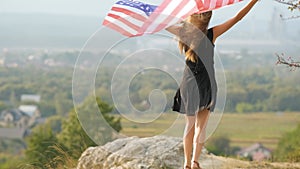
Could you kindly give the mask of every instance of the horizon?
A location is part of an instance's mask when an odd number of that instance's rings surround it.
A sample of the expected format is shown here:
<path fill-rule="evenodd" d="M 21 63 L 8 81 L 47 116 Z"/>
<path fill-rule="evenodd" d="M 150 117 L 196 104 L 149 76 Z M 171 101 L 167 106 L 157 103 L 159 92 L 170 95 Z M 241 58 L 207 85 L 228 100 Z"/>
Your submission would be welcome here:
<path fill-rule="evenodd" d="M 95 31 L 104 27 L 102 23 L 105 16 L 115 1 L 105 1 L 99 4 L 100 1 L 93 0 L 88 3 L 82 2 L 75 0 L 70 7 L 70 2 L 66 0 L 60 1 L 52 1 L 46 0 L 42 3 L 35 0 L 28 0 L 26 3 L 19 0 L 3 0 L 0 6 L 0 22 L 4 24 L 0 29 L 0 38 L 5 40 L 0 43 L 0 47 L 40 47 L 44 46 L 57 48 L 65 47 L 80 48 Z M 264 38 L 269 32 L 271 23 L 278 20 L 281 25 L 280 13 L 287 17 L 294 14 L 288 10 L 286 5 L 282 5 L 277 2 L 265 0 L 258 2 L 252 11 L 230 31 L 219 39 L 231 39 L 242 34 L 246 35 L 249 40 L 256 39 L 257 35 Z M 214 10 L 212 18 L 210 23 L 210 27 L 222 23 L 232 17 L 244 6 L 250 1 L 245 1 Z M 292 20 L 284 21 L 284 31 L 289 32 L 285 35 L 292 38 L 295 33 L 300 32 L 300 30 L 296 25 L 298 21 Z M 160 2 L 163 0 L 155 0 L 152 4 Z M 238 33 L 236 30 L 240 30 Z"/>

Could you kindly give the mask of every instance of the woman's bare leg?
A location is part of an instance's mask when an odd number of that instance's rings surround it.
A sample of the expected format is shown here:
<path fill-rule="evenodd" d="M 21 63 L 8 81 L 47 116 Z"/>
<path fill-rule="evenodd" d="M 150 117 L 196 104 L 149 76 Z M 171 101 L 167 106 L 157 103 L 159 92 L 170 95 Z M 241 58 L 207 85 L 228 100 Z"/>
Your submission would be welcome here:
<path fill-rule="evenodd" d="M 195 127 L 195 116 L 189 116 L 185 115 L 186 123 L 183 139 L 184 153 L 185 160 L 184 165 L 185 166 L 191 166 L 191 158 L 193 146 L 193 142 Z"/>
<path fill-rule="evenodd" d="M 193 152 L 193 156 L 192 161 L 197 161 L 197 163 L 201 154 L 201 151 L 205 141 L 206 131 L 206 127 L 209 115 L 209 110 L 205 109 L 206 110 L 200 111 L 196 114 L 195 123 L 195 130 L 193 142 L 194 149 Z M 193 167 L 197 167 L 195 163 L 192 164 Z"/>

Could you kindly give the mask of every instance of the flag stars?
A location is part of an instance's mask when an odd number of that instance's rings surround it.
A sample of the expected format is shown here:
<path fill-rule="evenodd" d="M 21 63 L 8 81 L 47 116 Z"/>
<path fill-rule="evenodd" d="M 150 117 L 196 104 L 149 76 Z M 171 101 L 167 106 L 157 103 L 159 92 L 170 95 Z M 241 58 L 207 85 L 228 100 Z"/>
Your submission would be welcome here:
<path fill-rule="evenodd" d="M 138 9 L 142 11 L 147 15 L 149 16 L 154 10 L 155 10 L 156 6 L 142 3 L 142 2 L 130 0 L 120 0 L 122 1 L 118 1 L 117 4 L 122 5 L 124 5 Z"/>

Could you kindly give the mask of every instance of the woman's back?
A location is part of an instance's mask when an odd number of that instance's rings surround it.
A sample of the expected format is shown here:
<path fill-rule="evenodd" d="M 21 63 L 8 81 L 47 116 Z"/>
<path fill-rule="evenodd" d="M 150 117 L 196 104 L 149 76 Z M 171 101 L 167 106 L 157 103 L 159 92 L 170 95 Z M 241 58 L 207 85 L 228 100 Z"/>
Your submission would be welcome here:
<path fill-rule="evenodd" d="M 198 57 L 197 63 L 190 60 L 186 59 L 186 64 L 190 69 L 190 70 L 196 74 L 207 70 L 204 69 L 208 69 L 212 67 L 214 62 L 213 61 L 214 50 L 213 37 L 213 28 L 209 28 L 206 35 L 206 38 L 203 38 L 198 46 L 194 51 Z"/>

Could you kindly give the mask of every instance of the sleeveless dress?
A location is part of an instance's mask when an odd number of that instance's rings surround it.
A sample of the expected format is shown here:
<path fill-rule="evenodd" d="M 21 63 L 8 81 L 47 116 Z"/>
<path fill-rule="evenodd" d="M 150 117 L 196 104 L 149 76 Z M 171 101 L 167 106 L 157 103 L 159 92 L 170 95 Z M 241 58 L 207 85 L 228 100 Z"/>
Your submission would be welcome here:
<path fill-rule="evenodd" d="M 206 109 L 210 110 L 210 113 L 214 111 L 216 100 L 217 86 L 215 78 L 214 63 L 213 59 L 214 53 L 213 34 L 213 30 L 211 27 L 207 32 L 207 38 L 203 38 L 203 39 L 199 45 L 194 51 L 198 57 L 198 61 L 194 62 L 187 60 L 186 61 L 185 67 L 181 84 L 174 97 L 174 102 L 171 110 L 190 116 L 194 116 L 196 112 Z"/>

